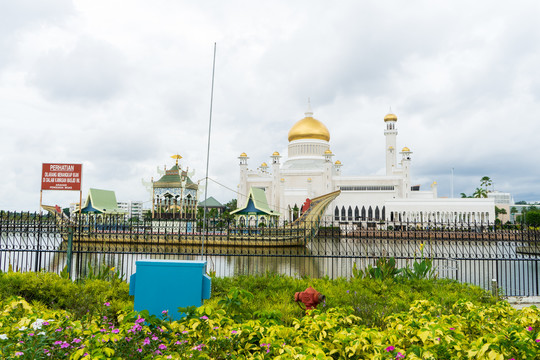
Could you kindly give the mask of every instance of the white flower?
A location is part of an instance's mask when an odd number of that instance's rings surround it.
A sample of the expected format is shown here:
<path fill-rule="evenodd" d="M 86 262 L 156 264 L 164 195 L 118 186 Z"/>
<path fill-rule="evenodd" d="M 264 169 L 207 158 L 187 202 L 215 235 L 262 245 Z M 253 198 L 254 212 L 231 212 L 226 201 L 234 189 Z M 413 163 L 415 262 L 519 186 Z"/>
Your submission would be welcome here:
<path fill-rule="evenodd" d="M 46 333 L 42 331 L 43 332 L 39 332 L 38 335 L 46 335 Z"/>
<path fill-rule="evenodd" d="M 27 327 L 25 326 L 21 326 L 23 327 L 19 328 L 19 331 L 23 331 L 27 329 Z"/>
<path fill-rule="evenodd" d="M 0 338 L 1 340 L 5 340 L 8 339 L 7 335 L 5 334 L 0 334 Z"/>
<path fill-rule="evenodd" d="M 41 329 L 42 326 L 45 321 L 42 319 L 38 319 L 31 325 L 34 330 L 38 330 Z"/>

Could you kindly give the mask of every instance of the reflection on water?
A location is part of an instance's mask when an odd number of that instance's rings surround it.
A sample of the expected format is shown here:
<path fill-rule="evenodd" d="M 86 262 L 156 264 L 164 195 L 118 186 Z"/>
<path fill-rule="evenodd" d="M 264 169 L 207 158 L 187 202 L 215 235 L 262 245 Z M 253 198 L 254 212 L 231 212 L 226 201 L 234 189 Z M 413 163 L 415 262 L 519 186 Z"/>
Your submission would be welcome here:
<path fill-rule="evenodd" d="M 438 276 L 475 284 L 490 289 L 492 279 L 496 279 L 506 295 L 539 295 L 539 270 L 536 256 L 523 255 L 515 252 L 519 243 L 514 241 L 423 241 L 411 239 L 364 239 L 338 237 L 318 237 L 301 247 L 251 247 L 229 246 L 205 246 L 203 259 L 207 261 L 207 270 L 219 276 L 231 276 L 243 274 L 261 274 L 269 272 L 299 277 L 312 277 L 347 278 L 351 276 L 354 263 L 360 270 L 370 264 L 374 266 L 377 259 L 384 256 L 396 258 L 397 267 L 403 268 L 421 256 L 420 246 L 423 242 L 423 255 L 432 258 Z M 199 246 L 176 246 L 169 243 L 146 245 L 109 244 L 103 242 L 94 244 L 73 244 L 72 277 L 84 277 L 88 271 L 88 264 L 95 268 L 105 264 L 121 271 L 126 279 L 136 271 L 135 266 L 137 260 L 148 259 L 201 260 L 201 250 Z M 42 269 L 59 273 L 66 265 L 66 243 L 57 233 L 41 239 L 26 233 L 1 235 L 0 252 L 0 269 L 6 272 L 10 264 L 17 271 L 34 271 Z"/>

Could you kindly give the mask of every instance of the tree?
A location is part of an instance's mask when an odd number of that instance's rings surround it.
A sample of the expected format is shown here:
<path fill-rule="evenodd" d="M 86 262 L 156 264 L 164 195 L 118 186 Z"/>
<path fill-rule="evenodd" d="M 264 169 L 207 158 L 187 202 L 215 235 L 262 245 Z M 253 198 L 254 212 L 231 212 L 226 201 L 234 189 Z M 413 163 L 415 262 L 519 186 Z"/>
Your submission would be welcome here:
<path fill-rule="evenodd" d="M 488 191 L 488 187 L 492 185 L 493 183 L 493 181 L 487 176 L 483 176 L 480 181 L 482 187 L 483 186 L 485 189 L 487 193 Z"/>
<path fill-rule="evenodd" d="M 495 212 L 496 218 L 498 218 L 500 214 L 501 215 L 507 214 L 507 213 L 506 209 L 497 207 L 496 205 L 495 207 Z"/>
<path fill-rule="evenodd" d="M 487 190 L 482 188 L 476 188 L 476 189 L 472 196 L 475 198 L 487 198 Z"/>
<path fill-rule="evenodd" d="M 468 194 L 462 193 L 460 194 L 461 198 L 468 198 L 470 197 L 466 195 Z"/>

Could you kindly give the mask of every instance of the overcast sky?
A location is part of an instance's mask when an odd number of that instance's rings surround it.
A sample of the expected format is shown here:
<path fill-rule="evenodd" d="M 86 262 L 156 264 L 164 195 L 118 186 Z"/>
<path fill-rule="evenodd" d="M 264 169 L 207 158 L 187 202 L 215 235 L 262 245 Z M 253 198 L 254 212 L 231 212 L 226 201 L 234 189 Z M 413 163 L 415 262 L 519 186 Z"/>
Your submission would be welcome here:
<path fill-rule="evenodd" d="M 304 115 L 309 97 L 315 116 L 330 130 L 332 151 L 343 164 L 343 175 L 384 174 L 384 116 L 390 109 L 398 116 L 398 146 L 412 149 L 412 183 L 427 189 L 434 180 L 439 184 L 439 196 L 450 196 L 453 170 L 454 195 L 473 192 L 484 175 L 492 178 L 495 190 L 512 193 L 515 200 L 540 201 L 540 157 L 537 150 L 540 139 L 540 34 L 538 1 L 251 1 L 62 1 L 0 0 L 0 170 L 0 210 L 39 210 L 41 165 L 47 163 L 83 163 L 83 197 L 90 188 L 114 190 L 118 200 L 150 200 L 141 179 L 159 178 L 155 167 L 174 164 L 171 154 L 182 154 L 181 166 L 195 169 L 194 182 L 204 177 L 205 171 L 214 41 L 217 45 L 209 177 L 231 189 L 236 189 L 239 177 L 237 156 L 244 151 L 250 156 L 249 168 L 255 169 L 275 151 L 286 154 L 288 130 Z M 78 192 L 46 191 L 42 202 L 64 206 L 78 199 Z M 223 203 L 236 197 L 235 192 L 211 182 L 207 192 Z"/>

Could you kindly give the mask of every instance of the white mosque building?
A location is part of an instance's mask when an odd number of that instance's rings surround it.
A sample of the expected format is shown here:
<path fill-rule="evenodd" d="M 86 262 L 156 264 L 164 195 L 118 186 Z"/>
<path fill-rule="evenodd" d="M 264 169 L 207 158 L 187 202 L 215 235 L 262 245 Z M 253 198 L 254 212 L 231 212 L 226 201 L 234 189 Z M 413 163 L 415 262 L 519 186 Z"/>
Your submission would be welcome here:
<path fill-rule="evenodd" d="M 293 125 L 288 134 L 288 153 L 285 159 L 276 151 L 270 157 L 270 166 L 264 162 L 255 171 L 248 168 L 249 158 L 245 152 L 239 156 L 240 164 L 240 181 L 238 187 L 238 206 L 242 206 L 247 200 L 251 187 L 264 189 L 270 209 L 281 214 L 282 220 L 293 221 L 295 207 L 300 209 L 306 200 L 341 189 L 340 194 L 328 208 L 325 215 L 325 220 L 352 223 L 366 227 L 384 221 L 394 222 L 451 223 L 492 223 L 495 219 L 495 207 L 493 199 L 460 199 L 438 198 L 436 181 L 431 186 L 430 190 L 420 191 L 419 186 L 411 186 L 411 150 L 405 146 L 398 152 L 397 142 L 397 115 L 390 113 L 384 117 L 385 130 L 386 170 L 385 175 L 366 176 L 342 176 L 342 162 L 333 160 L 334 155 L 330 148 L 330 133 L 325 125 L 314 117 L 310 107 L 304 117 Z"/>

